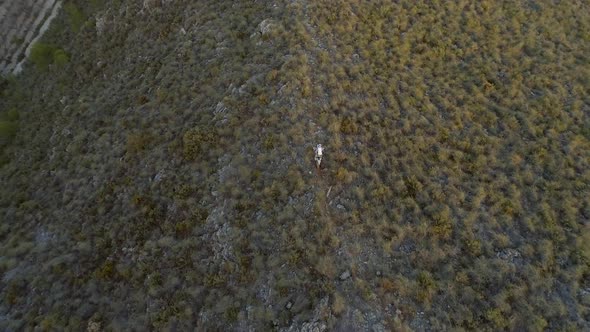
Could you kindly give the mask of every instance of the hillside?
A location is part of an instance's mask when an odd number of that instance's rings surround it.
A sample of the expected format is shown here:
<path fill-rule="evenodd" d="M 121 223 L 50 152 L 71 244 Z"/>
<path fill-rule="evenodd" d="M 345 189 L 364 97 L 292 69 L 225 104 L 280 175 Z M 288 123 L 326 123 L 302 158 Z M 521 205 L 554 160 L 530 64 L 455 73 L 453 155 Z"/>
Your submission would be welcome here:
<path fill-rule="evenodd" d="M 65 0 L 47 33 L 34 45 L 20 75 L 0 78 L 0 326 L 5 330 L 89 330 L 376 331 L 503 330 L 534 331 L 581 331 L 590 329 L 590 4 L 586 1 L 423 0 L 377 1 L 332 0 L 256 1 L 202 0 Z M 321 169 L 315 168 L 314 149 L 318 143 L 325 147 Z"/>

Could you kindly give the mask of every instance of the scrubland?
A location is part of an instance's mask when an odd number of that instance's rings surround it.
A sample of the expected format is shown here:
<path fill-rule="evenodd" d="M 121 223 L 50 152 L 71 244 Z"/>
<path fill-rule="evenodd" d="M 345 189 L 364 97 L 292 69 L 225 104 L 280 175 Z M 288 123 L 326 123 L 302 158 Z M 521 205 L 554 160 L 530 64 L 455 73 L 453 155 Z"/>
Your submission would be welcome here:
<path fill-rule="evenodd" d="M 473 330 L 578 331 L 590 329 L 590 6 L 586 1 L 305 1 L 97 1 L 69 1 L 33 53 L 22 75 L 0 80 L 0 324 L 8 329 L 203 330 Z M 315 170 L 313 147 L 320 142 L 326 147 L 321 169 Z"/>

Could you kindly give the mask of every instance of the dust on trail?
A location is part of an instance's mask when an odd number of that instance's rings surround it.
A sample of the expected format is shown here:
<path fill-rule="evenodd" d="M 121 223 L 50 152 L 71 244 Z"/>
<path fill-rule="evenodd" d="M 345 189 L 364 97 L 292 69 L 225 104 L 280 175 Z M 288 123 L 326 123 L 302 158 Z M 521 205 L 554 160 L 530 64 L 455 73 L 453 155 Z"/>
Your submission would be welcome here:
<path fill-rule="evenodd" d="M 0 5 L 0 74 L 5 75 L 11 74 L 16 75 L 22 70 L 23 63 L 30 53 L 32 45 L 43 35 L 48 28 L 51 22 L 57 15 L 61 6 L 61 0 L 45 0 L 41 1 L 25 0 L 7 0 Z"/>

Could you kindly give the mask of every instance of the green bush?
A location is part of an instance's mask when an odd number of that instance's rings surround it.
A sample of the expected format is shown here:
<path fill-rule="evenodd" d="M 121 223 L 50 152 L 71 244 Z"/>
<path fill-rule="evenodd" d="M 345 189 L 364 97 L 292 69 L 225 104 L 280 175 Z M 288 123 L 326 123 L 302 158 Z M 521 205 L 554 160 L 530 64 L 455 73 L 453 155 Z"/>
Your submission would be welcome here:
<path fill-rule="evenodd" d="M 127 137 L 127 151 L 133 153 L 141 151 L 145 149 L 149 146 L 152 141 L 152 136 L 147 133 L 137 133 L 135 134 L 129 134 Z"/>
<path fill-rule="evenodd" d="M 78 7 L 71 3 L 69 3 L 64 5 L 64 9 L 67 14 L 70 24 L 71 27 L 74 32 L 78 32 L 84 23 L 85 23 L 86 19 L 84 15 L 80 10 Z"/>
<path fill-rule="evenodd" d="M 495 308 L 486 311 L 485 316 L 496 328 L 504 328 L 506 327 L 508 323 L 504 315 L 499 308 Z M 542 328 L 538 330 L 543 330 L 543 328 Z"/>
<path fill-rule="evenodd" d="M 61 67 L 65 65 L 69 62 L 69 58 L 65 51 L 61 49 L 56 49 L 53 54 L 53 63 Z"/>
<path fill-rule="evenodd" d="M 13 108 L 14 109 L 10 109 L 6 114 L 5 118 L 9 121 L 16 121 L 18 120 L 20 116 L 17 110 Z"/>
<path fill-rule="evenodd" d="M 116 271 L 114 262 L 110 260 L 107 260 L 95 271 L 98 278 L 104 280 L 106 279 L 110 279 L 114 277 Z"/>
<path fill-rule="evenodd" d="M 16 122 L 8 121 L 0 121 L 0 142 L 8 142 L 16 134 L 18 127 L 17 123 Z"/>
<path fill-rule="evenodd" d="M 38 42 L 33 45 L 31 49 L 30 58 L 33 63 L 40 69 L 44 70 L 48 68 L 51 64 L 55 64 L 61 67 L 65 65 L 69 62 L 69 57 L 65 51 L 55 46 Z"/>
<path fill-rule="evenodd" d="M 212 143 L 216 140 L 217 135 L 213 130 L 209 130 L 198 128 L 187 131 L 183 137 L 183 145 L 184 157 L 189 160 L 194 160 Z"/>
<path fill-rule="evenodd" d="M 53 61 L 53 54 L 55 50 L 52 46 L 42 43 L 35 43 L 31 49 L 30 58 L 33 63 L 40 69 L 46 69 Z"/>
<path fill-rule="evenodd" d="M 358 127 L 354 120 L 348 117 L 345 117 L 341 122 L 340 129 L 342 133 L 347 134 L 353 134 L 357 133 L 358 129 Z"/>

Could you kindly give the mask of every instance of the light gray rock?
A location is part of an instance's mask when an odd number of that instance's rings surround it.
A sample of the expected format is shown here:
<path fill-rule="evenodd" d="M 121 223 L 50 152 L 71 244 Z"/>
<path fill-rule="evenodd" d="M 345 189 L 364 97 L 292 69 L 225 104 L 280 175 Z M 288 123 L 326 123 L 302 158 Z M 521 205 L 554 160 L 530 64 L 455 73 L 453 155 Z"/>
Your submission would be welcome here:
<path fill-rule="evenodd" d="M 327 325 L 322 322 L 307 322 L 302 325 L 302 326 L 300 330 L 302 332 L 321 332 L 325 331 L 327 327 L 325 326 Z"/>
<path fill-rule="evenodd" d="M 345 280 L 351 277 L 351 275 L 350 271 L 347 270 L 343 272 L 340 276 L 340 280 Z"/>
<path fill-rule="evenodd" d="M 521 257 L 521 256 L 520 252 L 514 249 L 507 248 L 498 252 L 497 252 L 496 256 L 501 259 L 513 262 L 517 259 Z"/>
<path fill-rule="evenodd" d="M 381 323 L 377 323 L 372 326 L 372 331 L 375 332 L 385 332 L 385 328 L 383 324 Z"/>
<path fill-rule="evenodd" d="M 286 328 L 282 328 L 278 331 L 285 332 L 322 332 L 327 330 L 327 325 L 322 319 L 324 311 L 329 310 L 329 297 L 324 297 L 316 307 L 314 311 L 313 317 L 309 320 L 305 322 L 301 323 L 296 323 Z"/>
<path fill-rule="evenodd" d="M 96 31 L 98 36 L 100 36 L 104 33 L 106 29 L 107 23 L 106 17 L 102 16 L 97 16 L 95 20 L 95 25 Z"/>
<path fill-rule="evenodd" d="M 275 25 L 271 19 L 264 19 L 258 26 L 258 31 L 259 31 L 261 35 L 265 35 L 271 32 L 275 26 Z"/>

